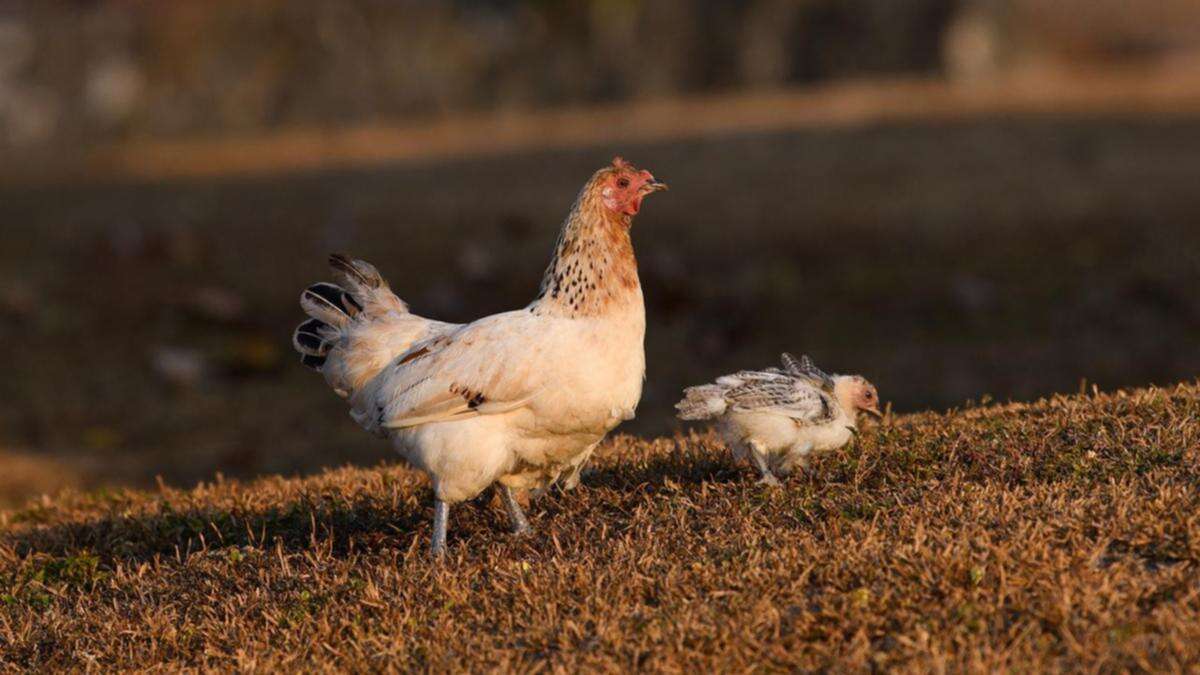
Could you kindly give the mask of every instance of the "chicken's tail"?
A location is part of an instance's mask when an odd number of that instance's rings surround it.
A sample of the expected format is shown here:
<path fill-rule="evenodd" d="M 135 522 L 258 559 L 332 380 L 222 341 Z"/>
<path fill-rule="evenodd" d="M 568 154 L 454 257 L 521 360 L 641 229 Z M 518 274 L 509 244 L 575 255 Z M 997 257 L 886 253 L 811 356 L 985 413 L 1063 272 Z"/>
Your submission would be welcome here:
<path fill-rule="evenodd" d="M 296 328 L 293 335 L 293 346 L 301 355 L 303 364 L 317 371 L 322 371 L 332 350 L 336 347 L 355 321 L 361 317 L 376 318 L 392 311 L 406 315 L 408 311 L 407 305 L 393 293 L 375 267 L 365 261 L 352 259 L 344 255 L 330 255 L 329 262 L 337 283 L 322 282 L 311 285 L 302 292 L 300 299 L 301 307 L 310 318 Z"/>
<path fill-rule="evenodd" d="M 726 411 L 727 405 L 724 395 L 724 389 L 714 383 L 686 388 L 684 392 L 684 398 L 676 404 L 677 416 L 683 420 L 703 420 L 718 417 Z"/>
<path fill-rule="evenodd" d="M 321 282 L 310 286 L 303 291 L 300 301 L 301 306 L 310 318 L 297 327 L 293 335 L 293 346 L 301 355 L 304 365 L 319 371 L 326 361 L 330 349 L 336 342 L 342 331 L 362 310 L 362 305 L 347 291 L 331 283 Z"/>

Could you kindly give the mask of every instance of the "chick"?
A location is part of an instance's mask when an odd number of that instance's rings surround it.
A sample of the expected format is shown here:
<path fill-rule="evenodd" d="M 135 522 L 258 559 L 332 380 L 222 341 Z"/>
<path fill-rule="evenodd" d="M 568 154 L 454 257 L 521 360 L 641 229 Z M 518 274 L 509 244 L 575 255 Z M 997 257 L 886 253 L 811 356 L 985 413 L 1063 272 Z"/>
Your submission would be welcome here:
<path fill-rule="evenodd" d="M 796 467 L 807 468 L 811 452 L 841 448 L 857 431 L 858 412 L 881 417 L 877 389 L 863 377 L 856 375 L 830 375 L 820 370 L 807 355 L 797 359 L 784 352 L 781 367 L 759 371 L 742 371 L 717 378 L 715 383 L 686 388 L 684 397 L 676 406 L 679 418 L 685 420 L 717 419 L 717 428 L 737 459 L 748 459 L 762 474 L 761 482 L 772 486 L 781 484 L 776 475 L 789 475 Z"/>

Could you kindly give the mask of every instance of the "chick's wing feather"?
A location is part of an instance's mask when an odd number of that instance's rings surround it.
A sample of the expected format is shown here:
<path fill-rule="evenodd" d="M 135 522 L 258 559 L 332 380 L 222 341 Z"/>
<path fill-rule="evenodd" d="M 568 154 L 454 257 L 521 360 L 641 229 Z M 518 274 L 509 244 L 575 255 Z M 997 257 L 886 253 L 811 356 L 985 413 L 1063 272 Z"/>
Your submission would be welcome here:
<path fill-rule="evenodd" d="M 545 369 L 540 367 L 547 335 L 536 325 L 538 317 L 526 312 L 510 312 L 492 316 L 413 345 L 409 350 L 392 361 L 354 400 L 354 416 L 361 424 L 375 431 L 408 427 L 434 422 L 508 411 L 528 404 L 544 385 Z"/>
<path fill-rule="evenodd" d="M 762 371 L 743 370 L 732 374 L 720 376 L 716 380 L 716 384 L 730 388 L 741 386 L 750 383 L 792 383 L 793 378 L 775 369 L 769 369 Z"/>
<path fill-rule="evenodd" d="M 803 424 L 818 424 L 829 420 L 835 415 L 830 401 L 821 391 L 807 384 L 799 384 L 793 381 L 765 380 L 753 380 L 727 391 L 725 397 L 730 403 L 733 410 L 740 412 L 755 412 L 777 414 L 792 418 Z"/>

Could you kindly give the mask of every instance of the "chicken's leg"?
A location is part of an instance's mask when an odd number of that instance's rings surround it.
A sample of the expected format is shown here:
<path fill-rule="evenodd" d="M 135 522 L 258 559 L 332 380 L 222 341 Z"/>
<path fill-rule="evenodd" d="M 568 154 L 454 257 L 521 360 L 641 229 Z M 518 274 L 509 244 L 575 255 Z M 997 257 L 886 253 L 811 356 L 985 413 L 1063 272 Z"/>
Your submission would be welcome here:
<path fill-rule="evenodd" d="M 753 462 L 760 472 L 762 476 L 759 482 L 768 486 L 775 487 L 780 486 L 781 483 L 771 470 L 766 455 L 766 448 L 756 441 L 748 441 L 747 446 L 748 452 Z"/>
<path fill-rule="evenodd" d="M 519 535 L 523 535 L 529 533 L 532 529 L 524 512 L 515 497 L 511 488 L 504 485 L 499 485 L 499 489 L 503 501 L 511 522 L 514 534 Z"/>
<path fill-rule="evenodd" d="M 444 557 L 446 549 L 446 540 L 449 506 L 447 502 L 435 498 L 432 538 L 431 539 L 431 557 L 438 561 Z"/>

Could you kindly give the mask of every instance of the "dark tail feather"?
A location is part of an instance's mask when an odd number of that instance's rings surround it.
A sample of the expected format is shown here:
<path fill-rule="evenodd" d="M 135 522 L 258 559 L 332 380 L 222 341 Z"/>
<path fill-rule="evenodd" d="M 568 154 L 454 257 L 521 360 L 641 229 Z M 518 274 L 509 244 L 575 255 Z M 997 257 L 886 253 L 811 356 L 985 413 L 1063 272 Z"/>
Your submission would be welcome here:
<path fill-rule="evenodd" d="M 311 319 L 298 326 L 293 335 L 293 346 L 301 355 L 303 364 L 318 371 L 323 366 L 330 350 L 343 328 L 363 311 L 364 305 L 379 300 L 380 289 L 386 290 L 386 284 L 374 266 L 364 261 L 352 259 L 344 255 L 336 254 L 329 257 L 329 263 L 340 286 L 332 283 L 322 282 L 311 285 L 302 292 L 300 300 L 301 307 Z M 404 304 L 389 291 L 385 293 L 401 310 Z"/>
<path fill-rule="evenodd" d="M 391 291 L 387 283 L 376 268 L 368 262 L 341 254 L 332 254 L 328 261 L 335 280 L 344 291 L 349 294 L 356 305 L 373 315 L 394 311 L 405 313 L 409 310 L 407 305 Z"/>
<path fill-rule="evenodd" d="M 348 287 L 356 294 L 379 288 L 385 284 L 377 269 L 371 264 L 361 260 L 353 259 L 343 254 L 334 254 L 329 257 L 329 264 L 339 282 Z"/>
<path fill-rule="evenodd" d="M 293 342 L 295 349 L 303 354 L 322 356 L 328 351 L 329 345 L 327 337 L 329 326 L 316 319 L 311 319 L 298 326 L 293 335 Z"/>
<path fill-rule="evenodd" d="M 362 307 L 349 293 L 334 284 L 322 282 L 313 285 L 305 289 L 301 296 L 300 305 L 310 317 L 317 319 L 328 325 L 339 327 L 344 325 L 361 311 Z"/>
<path fill-rule="evenodd" d="M 331 345 L 331 339 L 336 335 L 337 329 L 315 318 L 304 322 L 297 327 L 293 335 L 293 346 L 301 355 L 303 364 L 318 371 L 324 364 Z"/>

